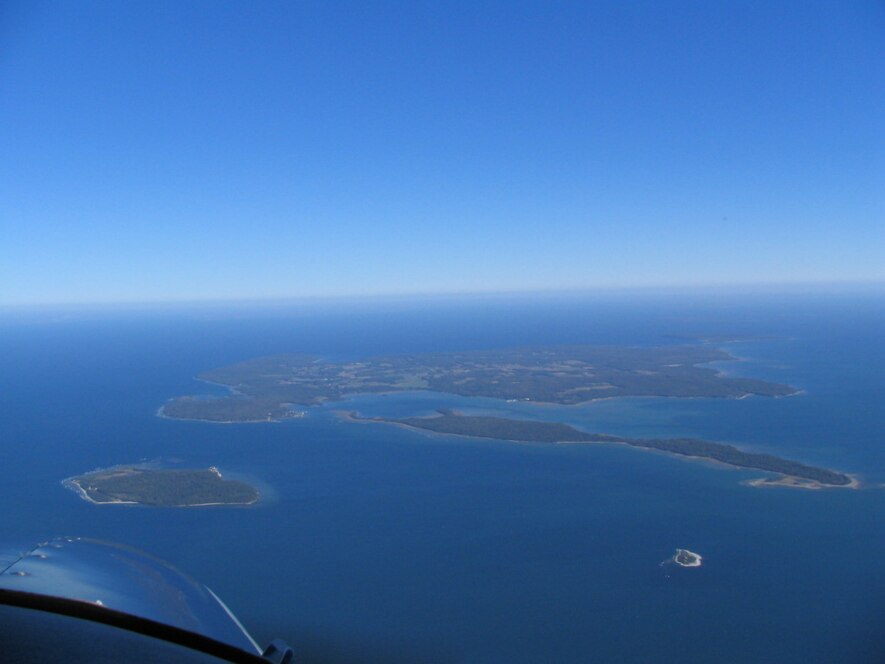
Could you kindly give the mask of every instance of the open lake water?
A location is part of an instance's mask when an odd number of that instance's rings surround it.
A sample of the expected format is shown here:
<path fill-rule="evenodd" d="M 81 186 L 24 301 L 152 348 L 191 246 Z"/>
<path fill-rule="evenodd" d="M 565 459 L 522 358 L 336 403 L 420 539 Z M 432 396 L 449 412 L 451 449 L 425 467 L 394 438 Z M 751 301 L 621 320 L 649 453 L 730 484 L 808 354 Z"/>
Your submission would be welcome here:
<path fill-rule="evenodd" d="M 260 643 L 282 636 L 309 662 L 885 662 L 885 360 L 881 293 L 765 296 L 738 295 L 497 297 L 79 311 L 7 312 L 0 319 L 0 546 L 25 546 L 57 535 L 78 535 L 126 543 L 166 559 L 219 593 Z M 260 355 L 297 351 L 332 358 L 537 345 L 685 343 L 691 337 L 712 337 L 742 361 L 719 364 L 721 371 L 792 384 L 805 392 L 785 399 L 620 399 L 570 408 L 423 393 L 353 398 L 308 410 L 307 418 L 276 424 L 221 425 L 156 418 L 155 411 L 171 396 L 214 391 L 192 378 L 202 371 Z M 691 436 L 721 441 L 859 475 L 865 489 L 813 491 L 749 487 L 741 482 L 761 474 L 617 446 L 581 445 L 546 446 L 428 435 L 395 427 L 342 421 L 335 411 L 353 409 L 365 415 L 425 415 L 440 407 L 566 422 L 588 430 L 633 436 Z M 61 479 L 93 469 L 147 459 L 182 467 L 212 466 L 257 483 L 265 498 L 256 508 L 164 509 L 90 505 L 60 485 Z M 703 554 L 701 569 L 660 566 L 679 546 Z"/>

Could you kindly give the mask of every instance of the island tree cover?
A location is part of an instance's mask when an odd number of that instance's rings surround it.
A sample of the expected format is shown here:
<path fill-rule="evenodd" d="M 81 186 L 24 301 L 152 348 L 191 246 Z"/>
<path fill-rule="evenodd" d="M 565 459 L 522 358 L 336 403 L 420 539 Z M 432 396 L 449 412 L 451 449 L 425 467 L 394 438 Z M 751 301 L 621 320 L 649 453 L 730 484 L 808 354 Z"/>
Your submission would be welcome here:
<path fill-rule="evenodd" d="M 92 501 L 99 503 L 128 502 L 154 506 L 190 506 L 210 504 L 252 504 L 260 498 L 257 490 L 243 482 L 225 479 L 214 469 L 155 469 L 129 467 L 93 472 L 69 480 L 81 488 Z"/>
<path fill-rule="evenodd" d="M 200 374 L 201 379 L 229 387 L 231 396 L 218 398 L 180 397 L 165 404 L 162 414 L 174 418 L 232 422 L 282 419 L 290 413 L 289 404 L 315 404 L 327 400 L 338 400 L 350 394 L 426 390 L 462 395 L 565 404 L 576 404 L 602 398 L 638 396 L 738 398 L 746 395 L 783 396 L 797 392 L 789 386 L 748 378 L 727 376 L 700 364 L 733 359 L 726 351 L 700 344 L 657 347 L 570 346 L 392 356 L 349 362 L 328 362 L 309 355 L 281 355 L 258 358 Z"/>
<path fill-rule="evenodd" d="M 390 422 L 441 433 L 529 442 L 617 442 L 632 446 L 716 461 L 743 468 L 756 469 L 811 480 L 825 485 L 843 486 L 852 482 L 848 476 L 831 470 L 811 466 L 766 454 L 748 452 L 727 444 L 687 438 L 665 439 L 650 439 L 628 438 L 581 431 L 565 424 L 482 416 L 466 416 L 447 411 L 441 411 L 440 416 L 393 419 L 376 421 Z"/>

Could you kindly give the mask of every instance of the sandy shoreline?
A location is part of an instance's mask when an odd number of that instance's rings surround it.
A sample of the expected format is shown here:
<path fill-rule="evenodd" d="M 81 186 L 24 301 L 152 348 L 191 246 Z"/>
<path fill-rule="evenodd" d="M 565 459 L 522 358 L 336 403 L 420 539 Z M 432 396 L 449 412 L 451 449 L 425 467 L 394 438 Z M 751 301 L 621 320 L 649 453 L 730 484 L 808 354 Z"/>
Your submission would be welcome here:
<path fill-rule="evenodd" d="M 113 500 L 105 501 L 97 501 L 90 497 L 75 478 L 69 478 L 62 481 L 63 486 L 75 492 L 79 497 L 88 502 L 95 505 L 106 505 L 110 504 L 131 505 L 135 505 L 140 504 L 134 501 Z"/>
<path fill-rule="evenodd" d="M 851 474 L 845 473 L 846 476 L 850 478 L 850 482 L 845 485 L 840 485 L 826 484 L 809 479 L 786 475 L 774 478 L 760 478 L 746 481 L 745 485 L 758 488 L 793 488 L 809 490 L 844 489 L 861 489 L 861 484 L 858 478 Z"/>

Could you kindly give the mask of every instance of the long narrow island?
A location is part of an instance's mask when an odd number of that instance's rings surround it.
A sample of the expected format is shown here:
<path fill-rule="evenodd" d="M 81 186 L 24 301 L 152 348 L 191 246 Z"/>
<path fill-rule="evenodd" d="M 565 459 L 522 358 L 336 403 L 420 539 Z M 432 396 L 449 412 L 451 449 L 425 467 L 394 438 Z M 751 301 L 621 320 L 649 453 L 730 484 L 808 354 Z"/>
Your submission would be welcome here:
<path fill-rule="evenodd" d="M 193 507 L 223 505 L 251 505 L 259 501 L 259 493 L 255 488 L 241 481 L 225 479 L 217 468 L 199 469 L 160 469 L 135 466 L 120 466 L 114 468 L 96 471 L 66 479 L 63 484 L 89 502 L 95 504 L 134 504 L 165 507 Z"/>
<path fill-rule="evenodd" d="M 357 421 L 369 421 L 393 424 L 439 433 L 522 442 L 555 443 L 616 443 L 683 456 L 719 462 L 737 467 L 776 473 L 782 477 L 776 481 L 785 486 L 800 486 L 804 488 L 839 487 L 855 486 L 856 482 L 848 475 L 824 468 L 812 466 L 766 454 L 748 452 L 727 444 L 688 438 L 656 439 L 630 438 L 605 434 L 584 432 L 566 424 L 485 416 L 467 416 L 448 410 L 440 410 L 437 416 L 394 419 L 376 418 L 360 418 L 351 414 L 350 419 Z M 754 486 L 764 485 L 754 482 Z"/>

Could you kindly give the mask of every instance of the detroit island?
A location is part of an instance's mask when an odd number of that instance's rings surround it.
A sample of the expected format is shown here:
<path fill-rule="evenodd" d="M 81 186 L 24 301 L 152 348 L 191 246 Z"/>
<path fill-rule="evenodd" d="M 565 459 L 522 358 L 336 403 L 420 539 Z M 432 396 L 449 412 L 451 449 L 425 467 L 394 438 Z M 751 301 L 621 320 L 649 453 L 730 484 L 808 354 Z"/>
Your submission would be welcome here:
<path fill-rule="evenodd" d="M 419 390 L 464 396 L 493 398 L 508 402 L 529 402 L 575 406 L 597 400 L 626 397 L 713 398 L 740 399 L 752 396 L 775 398 L 799 394 L 798 388 L 753 378 L 727 375 L 705 364 L 736 360 L 728 352 L 706 344 L 642 347 L 610 346 L 571 346 L 395 355 L 348 361 L 331 361 L 305 354 L 285 354 L 255 358 L 200 374 L 197 379 L 228 388 L 225 396 L 188 395 L 171 399 L 157 411 L 161 417 L 221 423 L 274 422 L 304 416 L 296 407 L 341 400 L 353 394 L 386 394 Z M 381 422 L 439 433 L 522 442 L 552 442 L 614 443 L 772 473 L 777 476 L 750 482 L 754 486 L 780 486 L 810 488 L 857 486 L 854 478 L 846 474 L 770 455 L 750 452 L 728 444 L 688 438 L 641 439 L 580 431 L 564 424 L 523 419 L 466 416 L 442 410 L 437 416 L 394 419 L 350 417 L 354 420 Z"/>
<path fill-rule="evenodd" d="M 522 442 L 551 443 L 620 443 L 628 446 L 721 463 L 740 468 L 759 470 L 778 474 L 782 477 L 777 481 L 783 486 L 800 486 L 804 488 L 851 486 L 855 481 L 846 474 L 808 465 L 767 454 L 748 452 L 728 444 L 688 438 L 656 439 L 632 438 L 580 431 L 566 424 L 483 416 L 469 416 L 442 409 L 437 416 L 394 419 L 349 417 L 353 420 L 383 422 L 436 433 Z M 763 485 L 754 479 L 751 486 Z"/>
<path fill-rule="evenodd" d="M 197 469 L 163 469 L 134 466 L 118 466 L 113 468 L 95 471 L 64 480 L 63 484 L 89 502 L 95 504 L 135 504 L 159 507 L 195 507 L 225 505 L 252 505 L 259 500 L 258 490 L 248 484 L 237 480 L 225 479 L 217 468 Z"/>

